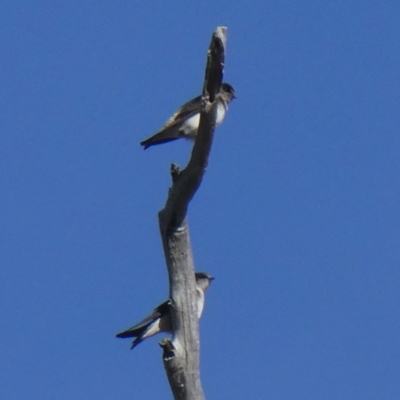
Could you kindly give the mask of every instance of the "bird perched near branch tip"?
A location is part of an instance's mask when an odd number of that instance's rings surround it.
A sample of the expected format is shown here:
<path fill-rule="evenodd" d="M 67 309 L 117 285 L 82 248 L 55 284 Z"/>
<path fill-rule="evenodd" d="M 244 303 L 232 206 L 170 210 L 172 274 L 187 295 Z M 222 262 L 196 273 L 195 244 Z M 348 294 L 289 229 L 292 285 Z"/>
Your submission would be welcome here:
<path fill-rule="evenodd" d="M 165 124 L 160 131 L 140 143 L 145 149 L 151 146 L 156 145 L 183 138 L 194 140 L 196 137 L 199 125 L 202 102 L 202 96 L 200 95 L 181 106 L 178 110 Z M 235 98 L 236 98 L 234 88 L 229 84 L 225 82 L 221 84 L 221 88 L 216 98 L 218 104 L 216 122 L 216 127 L 223 121 L 230 102 Z"/>
<path fill-rule="evenodd" d="M 126 330 L 117 334 L 116 337 L 121 338 L 129 338 L 134 337 L 131 348 L 132 349 L 144 340 L 160 332 L 171 332 L 172 330 L 170 315 L 170 300 L 168 300 L 156 307 L 151 314 L 137 324 Z M 206 273 L 200 272 L 196 272 L 195 275 L 196 283 L 197 301 L 198 319 L 201 315 L 204 307 L 204 294 L 209 286 L 214 277 Z"/>

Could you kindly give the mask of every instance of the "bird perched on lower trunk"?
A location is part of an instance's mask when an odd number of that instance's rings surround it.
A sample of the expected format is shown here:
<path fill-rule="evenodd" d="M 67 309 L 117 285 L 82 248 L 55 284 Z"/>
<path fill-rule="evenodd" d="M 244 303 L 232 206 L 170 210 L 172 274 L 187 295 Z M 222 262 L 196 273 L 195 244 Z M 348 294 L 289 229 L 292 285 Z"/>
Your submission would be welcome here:
<path fill-rule="evenodd" d="M 194 140 L 196 138 L 199 125 L 201 109 L 202 107 L 202 96 L 198 96 L 184 104 L 179 109 L 165 124 L 160 131 L 140 143 L 145 149 L 151 146 L 168 142 L 183 138 Z M 236 97 L 233 87 L 227 83 L 222 83 L 220 91 L 217 96 L 215 101 L 218 102 L 216 122 L 216 127 L 223 121 L 230 102 Z"/>
<path fill-rule="evenodd" d="M 134 337 L 131 348 L 132 349 L 144 340 L 158 333 L 163 332 L 171 333 L 172 329 L 170 317 L 170 300 L 167 300 L 154 309 L 154 311 L 147 317 L 135 325 L 122 332 L 118 333 L 115 337 L 122 338 L 129 338 Z M 195 272 L 196 286 L 196 291 L 198 296 L 197 301 L 198 319 L 201 315 L 204 307 L 204 295 L 211 282 L 214 278 L 209 274 L 201 272 Z"/>

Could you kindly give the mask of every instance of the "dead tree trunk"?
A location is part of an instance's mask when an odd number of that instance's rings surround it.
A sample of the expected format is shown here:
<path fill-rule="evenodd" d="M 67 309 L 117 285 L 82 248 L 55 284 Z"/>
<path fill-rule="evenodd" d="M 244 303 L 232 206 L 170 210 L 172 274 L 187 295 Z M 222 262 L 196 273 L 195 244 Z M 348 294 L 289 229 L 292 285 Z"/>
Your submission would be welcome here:
<path fill-rule="evenodd" d="M 218 27 L 213 34 L 208 53 L 202 97 L 202 110 L 198 132 L 190 160 L 186 168 L 180 172 L 176 165 L 172 165 L 171 170 L 173 184 L 169 191 L 168 198 L 164 208 L 159 213 L 159 224 L 170 282 L 171 315 L 173 330 L 173 341 L 164 340 L 161 345 L 164 349 L 163 360 L 169 381 L 175 400 L 205 400 L 200 378 L 199 367 L 199 336 L 195 285 L 194 264 L 186 215 L 189 203 L 195 194 L 200 185 L 207 166 L 216 122 L 217 104 L 216 97 L 220 90 L 223 74 L 224 60 L 227 28 L 223 27 Z"/>

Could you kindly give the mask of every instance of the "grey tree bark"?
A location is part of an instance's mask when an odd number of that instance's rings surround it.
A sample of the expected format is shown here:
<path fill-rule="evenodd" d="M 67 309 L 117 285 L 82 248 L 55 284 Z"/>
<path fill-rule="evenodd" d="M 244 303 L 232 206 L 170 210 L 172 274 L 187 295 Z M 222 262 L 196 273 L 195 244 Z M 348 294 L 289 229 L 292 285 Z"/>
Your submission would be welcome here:
<path fill-rule="evenodd" d="M 160 345 L 163 349 L 163 361 L 171 388 L 175 400 L 205 400 L 200 378 L 199 365 L 199 336 L 194 272 L 195 270 L 186 215 L 189 204 L 199 187 L 207 167 L 216 123 L 217 105 L 215 99 L 220 90 L 223 74 L 227 27 L 218 27 L 213 33 L 208 53 L 202 96 L 202 110 L 198 132 L 189 163 L 184 170 L 180 171 L 176 165 L 172 164 L 171 171 L 173 184 L 169 191 L 165 206 L 159 213 L 159 224 L 169 276 L 172 324 L 174 333 L 172 342 L 168 339 L 163 340 Z"/>

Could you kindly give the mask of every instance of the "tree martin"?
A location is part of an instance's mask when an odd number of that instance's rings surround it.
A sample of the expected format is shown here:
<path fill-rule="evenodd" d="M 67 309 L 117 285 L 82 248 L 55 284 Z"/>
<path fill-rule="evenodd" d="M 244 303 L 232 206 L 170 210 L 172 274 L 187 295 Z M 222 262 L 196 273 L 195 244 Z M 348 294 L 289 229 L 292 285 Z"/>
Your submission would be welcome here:
<path fill-rule="evenodd" d="M 144 340 L 158 333 L 163 332 L 173 333 L 170 318 L 170 300 L 167 300 L 154 309 L 152 313 L 140 322 L 124 331 L 117 334 L 116 337 L 121 338 L 129 338 L 134 337 L 131 348 L 132 349 Z M 199 272 L 195 272 L 196 286 L 196 291 L 198 296 L 197 301 L 198 319 L 201 315 L 204 307 L 204 295 L 211 282 L 214 278 L 207 273 Z"/>
<path fill-rule="evenodd" d="M 168 142 L 183 138 L 195 140 L 199 126 L 201 109 L 202 107 L 202 96 L 200 95 L 189 101 L 180 107 L 176 113 L 167 121 L 160 131 L 140 143 L 145 149 L 151 146 Z M 216 122 L 216 127 L 223 121 L 230 102 L 236 97 L 233 87 L 227 83 L 222 83 L 220 91 L 216 98 L 218 104 Z"/>

